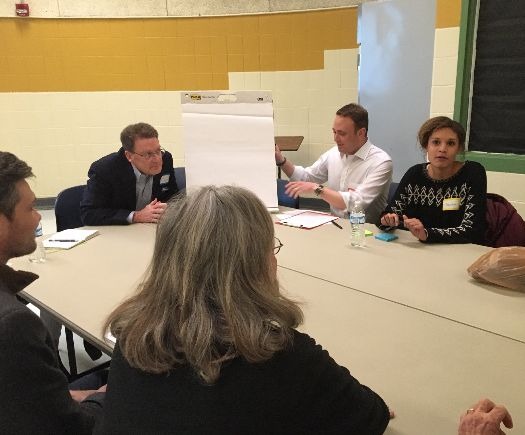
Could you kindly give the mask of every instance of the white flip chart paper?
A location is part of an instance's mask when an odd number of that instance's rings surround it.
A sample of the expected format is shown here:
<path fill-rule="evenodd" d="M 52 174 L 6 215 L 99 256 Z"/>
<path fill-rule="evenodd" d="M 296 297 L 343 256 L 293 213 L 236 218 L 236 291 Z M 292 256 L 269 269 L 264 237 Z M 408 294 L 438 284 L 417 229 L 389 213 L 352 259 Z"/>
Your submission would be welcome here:
<path fill-rule="evenodd" d="M 231 184 L 247 188 L 255 193 L 269 209 L 278 207 L 275 169 L 273 112 L 271 92 L 267 91 L 197 91 L 181 93 L 183 132 L 183 141 L 185 149 L 186 181 L 188 189 L 209 184 L 220 185 Z"/>

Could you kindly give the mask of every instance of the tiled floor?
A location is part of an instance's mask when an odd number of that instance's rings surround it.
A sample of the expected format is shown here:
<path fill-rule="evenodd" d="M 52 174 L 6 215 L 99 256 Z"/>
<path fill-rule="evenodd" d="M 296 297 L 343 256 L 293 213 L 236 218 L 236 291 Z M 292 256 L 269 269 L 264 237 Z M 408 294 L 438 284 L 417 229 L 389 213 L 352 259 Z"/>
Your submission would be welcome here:
<path fill-rule="evenodd" d="M 93 362 L 89 356 L 85 353 L 82 339 L 75 334 L 74 335 L 75 347 L 77 363 L 77 367 L 79 372 L 85 371 L 110 359 L 108 356 L 104 355 L 97 361 Z M 56 228 L 54 210 L 38 210 L 42 216 L 42 223 L 44 235 L 50 235 L 56 232 Z M 64 365 L 68 368 L 68 357 L 64 331 L 62 328 L 62 334 L 60 338 L 59 349 L 59 353 Z M 29 304 L 29 307 L 39 315 L 39 309 Z"/>

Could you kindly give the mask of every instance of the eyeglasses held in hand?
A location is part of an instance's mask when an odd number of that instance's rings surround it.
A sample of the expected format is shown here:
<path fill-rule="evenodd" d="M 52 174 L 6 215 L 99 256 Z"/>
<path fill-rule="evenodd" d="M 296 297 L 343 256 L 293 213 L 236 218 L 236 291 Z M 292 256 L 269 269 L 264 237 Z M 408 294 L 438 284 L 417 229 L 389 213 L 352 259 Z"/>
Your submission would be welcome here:
<path fill-rule="evenodd" d="M 144 153 L 142 154 L 131 151 L 128 151 L 131 153 L 139 156 L 147 160 L 150 160 L 156 157 L 161 157 L 165 152 L 165 150 L 163 148 L 159 148 L 157 151 Z"/>
<path fill-rule="evenodd" d="M 282 247 L 284 246 L 280 240 L 276 237 L 274 237 L 275 241 L 275 245 L 273 249 L 274 255 L 277 255 Z"/>

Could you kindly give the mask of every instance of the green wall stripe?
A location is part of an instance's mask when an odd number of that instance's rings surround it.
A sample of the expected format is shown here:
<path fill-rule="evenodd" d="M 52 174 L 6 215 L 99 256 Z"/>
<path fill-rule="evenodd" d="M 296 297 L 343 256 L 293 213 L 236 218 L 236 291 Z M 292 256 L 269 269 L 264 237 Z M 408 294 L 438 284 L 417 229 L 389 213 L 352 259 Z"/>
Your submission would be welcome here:
<path fill-rule="evenodd" d="M 464 157 L 468 160 L 476 161 L 482 164 L 487 171 L 501 172 L 512 173 L 525 174 L 525 155 L 507 154 L 501 154 L 478 152 L 466 152 Z"/>
<path fill-rule="evenodd" d="M 470 92 L 471 73 L 473 56 L 474 42 L 475 18 L 477 6 L 477 0 L 462 0 L 461 9 L 460 32 L 459 39 L 458 58 L 455 95 L 454 114 L 454 119 L 466 126 L 468 119 L 468 115 Z"/>

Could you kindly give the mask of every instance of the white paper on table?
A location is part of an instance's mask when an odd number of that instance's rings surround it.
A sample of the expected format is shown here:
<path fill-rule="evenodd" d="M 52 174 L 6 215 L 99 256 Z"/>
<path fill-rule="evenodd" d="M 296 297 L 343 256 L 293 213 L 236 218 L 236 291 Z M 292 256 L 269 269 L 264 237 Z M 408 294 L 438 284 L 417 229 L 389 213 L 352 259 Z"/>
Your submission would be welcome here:
<path fill-rule="evenodd" d="M 48 248 L 69 249 L 92 238 L 99 234 L 98 230 L 72 229 L 68 229 L 56 233 L 47 239 L 43 241 L 43 247 Z"/>
<path fill-rule="evenodd" d="M 186 183 L 188 188 L 211 184 L 218 185 L 231 184 L 247 188 L 256 194 L 268 208 L 278 207 L 274 151 L 274 135 L 272 99 L 269 91 L 201 91 L 181 93 L 183 132 L 183 140 L 185 149 Z M 236 100 L 220 102 L 223 95 L 231 96 Z"/>
<path fill-rule="evenodd" d="M 316 227 L 336 220 L 338 217 L 333 215 L 321 212 L 309 210 L 302 210 L 287 216 L 281 218 L 275 222 L 280 224 L 294 227 L 307 229 L 311 229 Z"/>

